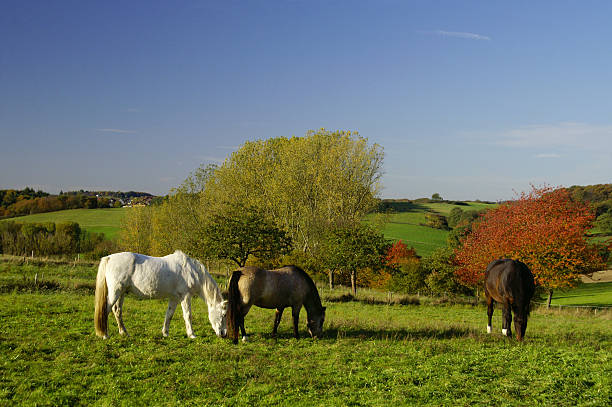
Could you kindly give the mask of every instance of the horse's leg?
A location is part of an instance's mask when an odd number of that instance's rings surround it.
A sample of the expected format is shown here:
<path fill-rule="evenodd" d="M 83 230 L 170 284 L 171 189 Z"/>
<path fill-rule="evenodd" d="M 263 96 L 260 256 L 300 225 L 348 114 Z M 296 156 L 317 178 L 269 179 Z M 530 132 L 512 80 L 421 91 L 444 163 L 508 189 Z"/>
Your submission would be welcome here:
<path fill-rule="evenodd" d="M 284 308 L 277 308 L 276 311 L 273 329 L 272 334 L 273 337 L 276 337 L 277 333 L 277 329 L 281 321 Z"/>
<path fill-rule="evenodd" d="M 512 318 L 511 305 L 507 302 L 503 304 L 503 317 L 502 334 L 511 337 L 511 328 Z"/>
<path fill-rule="evenodd" d="M 118 301 L 123 298 L 124 293 L 120 287 L 114 286 L 116 287 L 108 287 L 107 311 L 107 314 L 110 314 L 111 312 L 115 313 L 115 306 Z M 119 328 L 119 332 L 122 333 L 122 322 L 116 317 Z M 123 332 L 125 329 L 123 326 Z"/>
<path fill-rule="evenodd" d="M 488 318 L 487 333 L 491 334 L 492 330 L 492 317 L 494 310 L 494 303 L 493 298 L 487 295 L 486 297 L 487 305 L 487 314 Z"/>
<path fill-rule="evenodd" d="M 296 339 L 299 339 L 299 314 L 301 309 L 301 305 L 299 306 L 294 306 L 292 307 L 293 327 L 294 331 L 294 335 Z"/>
<path fill-rule="evenodd" d="M 170 298 L 169 300 L 168 307 L 166 313 L 164 324 L 162 329 L 162 333 L 164 337 L 167 337 L 169 333 L 170 322 L 177 306 L 178 304 L 178 300 L 174 298 Z"/>
<path fill-rule="evenodd" d="M 193 333 L 191 321 L 191 296 L 186 296 L 181 302 L 183 313 L 183 317 L 185 321 L 186 331 L 188 337 L 192 339 L 196 337 Z"/>
<path fill-rule="evenodd" d="M 248 312 L 249 311 L 251 306 L 247 305 L 248 306 L 243 306 L 239 313 L 238 324 L 242 337 L 242 341 L 244 342 L 248 342 L 248 337 L 246 334 L 245 326 L 244 325 L 245 317 Z"/>
<path fill-rule="evenodd" d="M 125 296 L 125 294 L 121 294 L 121 295 L 117 301 L 112 308 L 114 314 L 119 328 L 119 332 L 122 336 L 123 335 L 129 336 L 126 329 L 122 319 L 122 309 Z"/>

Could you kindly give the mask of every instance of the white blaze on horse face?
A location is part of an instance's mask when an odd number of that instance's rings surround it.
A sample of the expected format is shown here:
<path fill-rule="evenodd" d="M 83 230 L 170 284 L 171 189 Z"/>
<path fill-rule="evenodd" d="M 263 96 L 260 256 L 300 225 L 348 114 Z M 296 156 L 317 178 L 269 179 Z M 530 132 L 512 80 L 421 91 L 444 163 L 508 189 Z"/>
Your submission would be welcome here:
<path fill-rule="evenodd" d="M 487 327 L 487 333 L 490 334 L 492 332 L 492 328 L 489 324 Z"/>
<path fill-rule="evenodd" d="M 501 331 L 503 335 L 507 335 L 507 329 L 503 328 L 505 329 L 502 329 Z"/>

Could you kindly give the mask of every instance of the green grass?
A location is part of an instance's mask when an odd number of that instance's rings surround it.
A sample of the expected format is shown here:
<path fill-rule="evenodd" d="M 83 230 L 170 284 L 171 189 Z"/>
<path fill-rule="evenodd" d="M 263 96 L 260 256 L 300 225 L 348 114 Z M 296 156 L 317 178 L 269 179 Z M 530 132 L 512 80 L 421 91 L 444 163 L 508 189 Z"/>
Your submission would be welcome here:
<path fill-rule="evenodd" d="M 4 221 L 27 222 L 54 222 L 71 221 L 79 223 L 80 227 L 88 232 L 103 233 L 110 239 L 116 236 L 119 230 L 121 220 L 125 212 L 126 208 L 106 208 L 102 209 L 75 209 L 30 215 L 26 216 L 7 219 Z"/>
<path fill-rule="evenodd" d="M 386 216 L 386 222 L 382 228 L 382 231 L 386 238 L 396 241 L 401 239 L 410 247 L 414 247 L 420 256 L 427 256 L 437 249 L 446 246 L 448 231 L 421 226 L 427 222 L 426 215 L 429 212 L 437 213 L 448 216 L 453 208 L 460 208 L 465 211 L 478 210 L 495 207 L 495 204 L 489 204 L 478 202 L 466 202 L 468 205 L 457 205 L 446 203 L 424 203 L 420 204 L 410 203 L 403 203 L 404 210 L 400 212 L 392 212 Z M 366 221 L 377 223 L 382 216 L 378 214 L 366 216 Z"/>
<path fill-rule="evenodd" d="M 500 335 L 501 311 L 494 313 L 494 334 L 485 334 L 486 312 L 483 306 L 453 305 L 442 306 L 424 305 L 402 306 L 372 305 L 359 302 L 340 303 L 327 301 L 332 292 L 321 290 L 327 313 L 324 336 L 319 341 L 306 338 L 296 340 L 291 337 L 290 313 L 286 312 L 280 326 L 278 340 L 270 337 L 274 311 L 254 307 L 245 319 L 251 342 L 234 346 L 229 341 L 215 337 L 207 319 L 205 302 L 196 299 L 193 304 L 195 340 L 187 339 L 179 309 L 172 322 L 169 338 L 162 338 L 161 330 L 166 304 L 160 300 L 138 300 L 130 296 L 125 301 L 124 318 L 130 337 L 119 337 L 113 317 L 109 323 L 112 338 L 105 341 L 94 336 L 93 329 L 93 295 L 87 291 L 60 288 L 56 290 L 0 291 L 0 405 L 291 405 L 361 405 L 376 406 L 399 405 L 583 405 L 606 406 L 612 401 L 612 317 L 610 312 L 564 311 L 535 310 L 530 320 L 525 343 L 519 344 Z M 62 287 L 74 279 L 94 281 L 95 266 L 78 268 L 74 277 L 67 276 L 69 265 L 45 268 L 47 278 L 62 278 Z M 0 262 L 0 288 L 9 280 L 37 271 L 31 266 Z M 303 311 L 300 326 L 302 336 L 306 335 Z"/>
<path fill-rule="evenodd" d="M 405 224 L 393 222 L 389 222 L 384 226 L 383 233 L 386 238 L 396 241 L 401 239 L 408 247 L 414 247 L 420 256 L 427 256 L 437 249 L 446 246 L 448 231 L 410 224 Z"/>
<path fill-rule="evenodd" d="M 603 282 L 599 283 L 584 283 L 575 288 L 567 290 L 558 290 L 553 292 L 552 305 L 566 305 L 589 306 L 605 306 L 612 307 L 612 282 Z"/>

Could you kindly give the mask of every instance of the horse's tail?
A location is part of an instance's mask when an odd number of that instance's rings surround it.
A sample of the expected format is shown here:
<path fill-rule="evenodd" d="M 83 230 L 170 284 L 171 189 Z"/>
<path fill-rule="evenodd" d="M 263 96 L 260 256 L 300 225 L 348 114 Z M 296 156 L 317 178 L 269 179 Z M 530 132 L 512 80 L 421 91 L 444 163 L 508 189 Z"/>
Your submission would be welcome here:
<path fill-rule="evenodd" d="M 239 326 L 240 319 L 243 318 L 240 308 L 241 304 L 241 296 L 238 285 L 238 282 L 242 274 L 242 270 L 237 270 L 232 273 L 228 287 L 228 300 L 227 321 L 229 334 L 235 344 L 238 342 Z"/>
<path fill-rule="evenodd" d="M 108 307 L 107 303 L 108 299 L 108 290 L 106 282 L 106 268 L 109 258 L 108 256 L 101 258 L 96 279 L 95 300 L 95 307 L 94 320 L 96 335 L 105 338 L 107 337 L 108 327 Z"/>

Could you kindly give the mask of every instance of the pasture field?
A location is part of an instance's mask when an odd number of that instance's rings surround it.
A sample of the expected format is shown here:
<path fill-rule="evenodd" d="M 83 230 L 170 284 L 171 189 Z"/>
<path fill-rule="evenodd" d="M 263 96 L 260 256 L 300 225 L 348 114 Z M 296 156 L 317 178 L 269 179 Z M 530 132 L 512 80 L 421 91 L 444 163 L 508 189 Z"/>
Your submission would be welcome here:
<path fill-rule="evenodd" d="M 429 212 L 436 213 L 448 216 L 453 208 L 460 208 L 465 211 L 477 210 L 494 207 L 497 205 L 478 202 L 466 202 L 467 205 L 457 205 L 449 203 L 425 203 L 401 202 L 397 204 L 397 209 L 384 216 L 386 221 L 382 227 L 382 231 L 386 238 L 396 241 L 400 239 L 410 247 L 414 247 L 420 256 L 427 256 L 437 249 L 446 246 L 448 231 L 444 230 L 431 228 L 423 225 L 427 222 L 426 214 Z M 366 220 L 374 223 L 381 222 L 376 217 L 381 215 L 369 215 Z"/>
<path fill-rule="evenodd" d="M 551 305 L 566 305 L 589 306 L 597 306 L 612 307 L 612 282 L 601 282 L 599 283 L 595 283 L 581 284 L 575 288 L 567 290 L 556 290 L 553 294 Z"/>
<path fill-rule="evenodd" d="M 270 337 L 274 311 L 252 308 L 245 321 L 251 342 L 232 345 L 229 340 L 214 337 L 203 300 L 193 301 L 193 324 L 197 339 L 187 339 L 180 310 L 174 315 L 168 339 L 160 336 L 166 305 L 162 300 L 138 300 L 128 295 L 124 307 L 124 320 L 131 337 L 119 337 L 113 317 L 109 323 L 111 338 L 103 341 L 95 336 L 93 328 L 93 286 L 96 270 L 95 265 L 25 265 L 0 261 L 0 405 L 238 405 L 358 405 L 371 406 L 404 405 L 573 405 L 608 406 L 612 401 L 612 314 L 608 312 L 534 310 L 529 323 L 524 344 L 501 337 L 501 310 L 494 313 L 494 334 L 486 335 L 486 311 L 483 306 L 438 304 L 427 300 L 418 305 L 382 305 L 364 301 L 340 302 L 343 291 L 320 289 L 327 314 L 323 338 L 293 340 L 289 312 L 285 312 L 277 340 Z M 306 335 L 303 310 L 300 325 L 301 335 Z M 33 286 L 33 274 L 38 274 L 38 286 Z"/>
<path fill-rule="evenodd" d="M 391 221 L 384 226 L 382 231 L 385 237 L 394 241 L 401 240 L 409 247 L 414 247 L 418 255 L 424 257 L 429 255 L 438 248 L 446 247 L 448 231 L 412 224 L 407 224 Z"/>
<path fill-rule="evenodd" d="M 36 214 L 6 219 L 3 221 L 12 221 L 24 223 L 29 222 L 54 222 L 71 221 L 79 223 L 80 227 L 88 232 L 103 233 L 108 238 L 112 238 L 116 236 L 119 230 L 121 220 L 127 208 L 100 208 L 98 209 L 74 209 L 52 212 Z"/>

